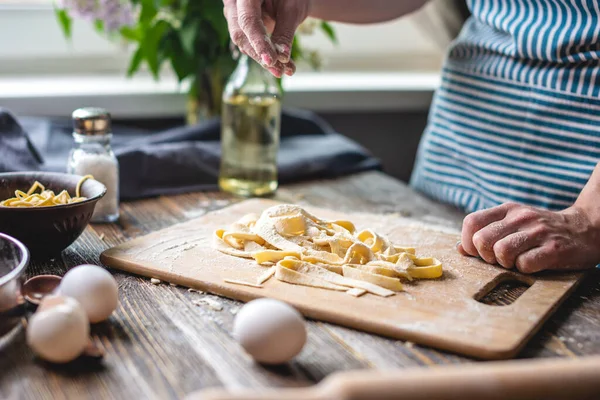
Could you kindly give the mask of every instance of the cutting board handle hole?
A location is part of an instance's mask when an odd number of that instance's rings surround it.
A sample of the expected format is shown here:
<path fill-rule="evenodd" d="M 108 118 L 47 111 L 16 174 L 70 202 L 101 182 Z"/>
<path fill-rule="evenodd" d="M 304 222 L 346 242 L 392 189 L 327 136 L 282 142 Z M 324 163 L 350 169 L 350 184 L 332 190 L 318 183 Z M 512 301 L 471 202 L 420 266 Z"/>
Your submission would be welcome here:
<path fill-rule="evenodd" d="M 482 288 L 474 297 L 475 300 L 481 303 L 493 306 L 506 306 L 515 302 L 534 282 L 534 280 L 528 277 L 522 277 L 518 275 L 509 273 L 505 273 L 496 277 Z"/>

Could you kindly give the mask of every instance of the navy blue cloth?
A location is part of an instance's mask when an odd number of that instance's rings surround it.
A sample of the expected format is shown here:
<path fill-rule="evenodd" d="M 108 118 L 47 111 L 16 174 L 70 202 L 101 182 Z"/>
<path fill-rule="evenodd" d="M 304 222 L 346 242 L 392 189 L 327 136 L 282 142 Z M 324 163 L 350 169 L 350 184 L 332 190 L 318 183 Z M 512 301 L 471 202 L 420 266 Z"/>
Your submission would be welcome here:
<path fill-rule="evenodd" d="M 27 170 L 38 170 L 42 163 L 42 159 L 25 132 L 19 123 L 11 113 L 0 107 L 0 172 L 18 171 Z"/>
<path fill-rule="evenodd" d="M 160 132 L 156 132 L 117 125 L 113 126 L 113 148 L 120 164 L 120 195 L 124 199 L 216 189 L 220 159 L 220 120 L 214 119 L 198 125 L 179 127 Z M 361 146 L 333 130 L 327 123 L 312 112 L 285 110 L 282 115 L 281 140 L 278 162 L 280 183 L 286 183 L 321 178 L 331 178 L 381 168 L 380 162 Z M 8 121 L 0 123 L 0 172 L 32 170 L 65 171 L 69 152 L 73 144 L 71 124 L 69 119 L 20 118 L 18 122 L 5 110 L 0 110 L 0 121 Z"/>

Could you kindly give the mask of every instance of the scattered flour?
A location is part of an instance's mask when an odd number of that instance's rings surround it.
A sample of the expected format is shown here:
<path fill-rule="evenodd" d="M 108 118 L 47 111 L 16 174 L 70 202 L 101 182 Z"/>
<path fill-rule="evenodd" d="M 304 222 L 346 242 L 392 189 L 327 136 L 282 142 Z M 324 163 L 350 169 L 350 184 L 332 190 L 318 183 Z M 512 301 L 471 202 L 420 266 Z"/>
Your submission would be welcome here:
<path fill-rule="evenodd" d="M 212 309 L 216 311 L 220 311 L 223 309 L 223 305 L 219 302 L 210 298 L 205 297 L 199 300 L 195 300 L 194 303 L 196 305 L 200 305 L 204 304 L 208 306 Z"/>

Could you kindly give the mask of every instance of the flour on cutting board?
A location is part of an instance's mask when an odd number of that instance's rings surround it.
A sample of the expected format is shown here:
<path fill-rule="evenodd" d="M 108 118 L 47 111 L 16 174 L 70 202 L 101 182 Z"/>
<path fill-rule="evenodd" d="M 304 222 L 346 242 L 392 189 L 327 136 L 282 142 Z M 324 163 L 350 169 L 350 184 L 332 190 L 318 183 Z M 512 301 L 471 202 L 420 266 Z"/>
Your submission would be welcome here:
<path fill-rule="evenodd" d="M 156 241 L 151 245 L 145 248 L 141 249 L 132 248 L 127 250 L 127 255 L 137 259 L 149 261 L 161 266 L 164 269 L 170 272 L 174 272 L 174 263 L 189 252 L 195 249 L 204 242 L 208 242 L 206 238 L 202 236 L 202 232 L 195 229 L 181 229 L 183 230 L 161 235 L 156 235 Z"/>

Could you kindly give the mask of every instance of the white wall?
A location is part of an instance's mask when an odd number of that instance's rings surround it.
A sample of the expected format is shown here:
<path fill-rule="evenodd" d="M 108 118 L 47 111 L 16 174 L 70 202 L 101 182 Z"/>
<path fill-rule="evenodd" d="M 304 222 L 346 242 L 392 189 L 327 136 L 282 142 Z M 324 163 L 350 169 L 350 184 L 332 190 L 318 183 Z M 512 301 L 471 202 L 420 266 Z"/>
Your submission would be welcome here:
<path fill-rule="evenodd" d="M 416 19 L 409 16 L 387 23 L 372 25 L 361 25 L 333 24 L 339 37 L 339 45 L 333 45 L 321 34 L 303 38 L 303 44 L 320 50 L 325 58 L 327 69 L 344 70 L 389 70 L 421 68 L 426 65 L 436 68 L 442 57 L 443 51 L 433 40 L 428 37 L 419 29 Z"/>

